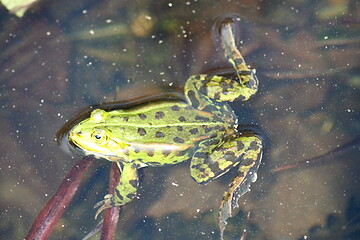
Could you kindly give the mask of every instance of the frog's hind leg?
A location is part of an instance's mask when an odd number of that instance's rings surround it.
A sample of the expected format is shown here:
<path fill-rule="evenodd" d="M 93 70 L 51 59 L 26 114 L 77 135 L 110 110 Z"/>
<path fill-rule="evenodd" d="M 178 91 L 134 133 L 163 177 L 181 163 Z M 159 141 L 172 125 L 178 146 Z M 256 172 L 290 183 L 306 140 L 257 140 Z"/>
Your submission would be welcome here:
<path fill-rule="evenodd" d="M 239 172 L 238 176 L 246 176 L 251 167 L 258 166 L 261 158 L 262 150 L 262 146 L 261 139 L 256 134 L 241 134 L 239 133 L 226 138 L 224 142 L 220 143 L 215 139 L 210 139 L 201 144 L 199 149 L 194 154 L 191 161 L 191 176 L 199 183 L 205 183 L 224 174 L 233 167 L 239 165 Z M 219 144 L 211 149 L 208 147 L 215 143 Z"/>
<path fill-rule="evenodd" d="M 220 205 L 218 219 L 219 217 L 220 239 L 223 239 L 223 233 L 225 229 L 226 220 L 232 216 L 232 209 L 239 207 L 238 202 L 240 197 L 250 190 L 250 184 L 256 181 L 257 177 L 257 171 L 262 159 L 262 142 L 260 138 L 256 135 L 252 135 L 235 138 L 235 141 L 238 141 L 246 146 L 245 152 L 239 164 L 238 173 L 232 180 L 224 194 Z"/>
<path fill-rule="evenodd" d="M 113 194 L 109 194 L 105 195 L 104 200 L 98 203 L 93 207 L 101 207 L 97 211 L 95 218 L 104 210 L 111 207 L 124 205 L 130 202 L 136 195 L 137 190 L 138 186 L 138 177 L 137 168 L 136 164 L 132 163 L 124 163 L 122 169 L 118 163 L 121 173 L 119 183 L 116 187 Z"/>
<path fill-rule="evenodd" d="M 216 140 L 210 139 L 202 144 L 197 152 L 195 152 L 191 161 L 191 176 L 199 183 L 205 183 L 220 176 L 228 171 L 233 167 L 239 165 L 237 174 L 233 179 L 228 188 L 224 194 L 220 207 L 219 214 L 219 223 L 221 238 L 226 224 L 226 220 L 231 216 L 233 208 L 238 207 L 238 199 L 249 190 L 250 183 L 256 181 L 256 173 L 262 158 L 262 142 L 259 136 L 253 133 L 237 133 L 225 139 L 225 141 L 209 151 L 209 145 Z"/>
<path fill-rule="evenodd" d="M 185 87 L 185 95 L 187 99 L 194 108 L 201 110 L 209 105 L 209 101 L 213 103 L 212 99 L 218 102 L 229 101 L 233 101 L 237 99 L 244 101 L 248 100 L 253 95 L 258 91 L 258 81 L 254 69 L 250 69 L 246 64 L 243 57 L 240 52 L 236 47 L 231 25 L 231 22 L 227 22 L 222 25 L 220 31 L 220 35 L 226 59 L 232 64 L 235 71 L 232 75 L 228 74 L 223 76 L 219 76 L 214 74 L 204 74 L 191 76 L 187 81 Z"/>

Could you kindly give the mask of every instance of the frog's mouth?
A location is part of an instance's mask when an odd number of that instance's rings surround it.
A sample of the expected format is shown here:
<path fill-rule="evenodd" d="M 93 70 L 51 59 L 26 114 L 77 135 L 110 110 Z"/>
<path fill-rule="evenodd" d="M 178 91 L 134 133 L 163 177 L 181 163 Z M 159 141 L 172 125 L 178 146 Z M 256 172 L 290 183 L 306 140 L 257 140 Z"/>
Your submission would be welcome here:
<path fill-rule="evenodd" d="M 68 133 L 61 135 L 61 138 L 57 138 L 56 140 L 58 143 L 61 149 L 68 154 L 71 155 L 78 153 L 82 153 L 82 152 L 79 146 L 78 146 L 69 138 L 70 134 Z"/>
<path fill-rule="evenodd" d="M 76 153 L 84 153 L 87 155 L 93 154 L 89 152 L 84 150 L 85 149 L 80 146 L 82 145 L 77 144 L 70 135 L 71 135 L 71 133 L 67 133 L 61 140 L 60 143 L 60 147 L 65 151 L 71 154 L 75 152 Z"/>
<path fill-rule="evenodd" d="M 78 152 L 80 152 L 86 155 L 93 155 L 98 158 L 103 158 L 107 159 L 111 161 L 117 161 L 122 158 L 121 157 L 117 157 L 114 154 L 106 144 L 102 146 L 90 141 L 88 141 L 89 138 L 84 134 L 80 131 L 71 131 L 69 134 L 68 139 L 69 145 Z"/>

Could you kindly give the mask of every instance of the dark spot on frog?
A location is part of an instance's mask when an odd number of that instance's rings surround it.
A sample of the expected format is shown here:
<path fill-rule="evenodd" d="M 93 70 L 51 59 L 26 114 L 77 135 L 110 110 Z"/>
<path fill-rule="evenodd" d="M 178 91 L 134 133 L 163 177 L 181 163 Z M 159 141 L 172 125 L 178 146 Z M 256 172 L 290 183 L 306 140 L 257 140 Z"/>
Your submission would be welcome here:
<path fill-rule="evenodd" d="M 208 127 L 206 128 L 205 129 L 205 133 L 208 133 L 212 131 L 213 129 L 213 127 Z"/>
<path fill-rule="evenodd" d="M 238 57 L 234 58 L 234 61 L 236 65 L 240 65 L 244 63 L 244 60 Z M 238 55 L 237 54 L 234 50 L 231 54 L 234 56 Z"/>
<path fill-rule="evenodd" d="M 146 119 L 146 115 L 141 113 L 141 114 L 138 115 L 141 120 L 142 120 Z"/>
<path fill-rule="evenodd" d="M 225 131 L 227 129 L 223 126 L 222 126 L 217 130 L 221 131 Z"/>
<path fill-rule="evenodd" d="M 237 98 L 237 100 L 242 101 L 246 100 L 245 99 L 245 96 L 241 95 Z"/>
<path fill-rule="evenodd" d="M 202 144 L 205 146 L 217 145 L 221 142 L 220 141 L 219 139 L 213 139 L 206 141 Z"/>
<path fill-rule="evenodd" d="M 194 157 L 198 158 L 205 159 L 208 157 L 208 153 L 206 152 L 196 152 L 194 155 Z"/>
<path fill-rule="evenodd" d="M 138 133 L 140 136 L 144 136 L 146 133 L 145 129 L 143 128 L 138 128 Z"/>
<path fill-rule="evenodd" d="M 215 138 L 219 135 L 216 133 L 214 133 L 210 135 L 209 138 Z"/>
<path fill-rule="evenodd" d="M 193 90 L 189 90 L 187 93 L 187 95 L 191 103 L 192 107 L 196 108 L 197 110 L 200 104 L 198 100 L 194 91 Z"/>
<path fill-rule="evenodd" d="M 171 150 L 163 150 L 162 153 L 164 156 L 165 157 L 169 156 L 171 152 Z"/>
<path fill-rule="evenodd" d="M 221 168 L 220 170 L 219 163 L 217 162 L 213 163 L 215 164 L 211 164 L 211 173 L 212 171 L 215 175 L 216 177 L 222 170 Z"/>
<path fill-rule="evenodd" d="M 190 168 L 196 169 L 200 169 L 198 168 L 202 165 L 200 164 L 195 164 L 190 166 L 192 167 Z"/>
<path fill-rule="evenodd" d="M 132 187 L 137 188 L 138 184 L 138 180 L 130 180 L 129 183 Z"/>
<path fill-rule="evenodd" d="M 209 81 L 208 80 L 204 80 L 203 82 L 202 80 L 203 85 L 202 83 L 199 89 L 199 93 L 200 92 L 206 95 L 208 94 L 207 87 L 206 86 Z"/>
<path fill-rule="evenodd" d="M 173 140 L 174 142 L 179 143 L 184 143 L 184 139 L 183 139 L 179 137 L 175 137 Z"/>
<path fill-rule="evenodd" d="M 200 131 L 196 128 L 194 128 L 188 131 L 192 134 L 196 134 Z"/>
<path fill-rule="evenodd" d="M 150 149 L 146 151 L 148 156 L 151 157 L 153 157 L 155 152 L 155 150 L 154 149 Z"/>
<path fill-rule="evenodd" d="M 225 159 L 228 161 L 232 161 L 233 163 L 235 159 L 236 161 L 236 158 L 235 153 L 231 151 L 227 151 L 224 156 L 224 160 Z"/>
<path fill-rule="evenodd" d="M 258 150 L 259 148 L 259 146 L 257 142 L 256 141 L 252 141 L 250 145 L 250 148 L 253 150 Z"/>
<path fill-rule="evenodd" d="M 255 163 L 254 159 L 248 158 L 244 158 L 241 163 L 242 166 L 249 166 Z"/>
<path fill-rule="evenodd" d="M 158 138 L 162 138 L 166 135 L 162 132 L 156 132 L 156 137 Z"/>
<path fill-rule="evenodd" d="M 140 151 L 140 149 L 139 148 L 135 148 L 134 151 L 134 153 L 139 153 Z"/>
<path fill-rule="evenodd" d="M 174 111 L 179 111 L 180 109 L 180 107 L 176 105 L 175 105 L 171 107 L 171 110 Z"/>
<path fill-rule="evenodd" d="M 181 122 L 185 122 L 186 120 L 184 116 L 181 116 L 181 118 L 180 116 L 178 120 Z"/>
<path fill-rule="evenodd" d="M 131 194 L 126 195 L 127 198 L 129 199 L 133 199 L 136 195 L 131 193 Z"/>
<path fill-rule="evenodd" d="M 208 112 L 215 112 L 220 110 L 215 106 L 210 104 L 208 105 L 207 105 L 201 110 Z"/>
<path fill-rule="evenodd" d="M 191 110 L 195 109 L 191 106 L 189 105 L 184 108 L 186 110 Z"/>
<path fill-rule="evenodd" d="M 225 96 L 226 95 L 228 94 L 228 89 L 232 88 L 230 87 L 232 86 L 225 85 L 224 87 L 223 85 L 222 92 Z"/>
<path fill-rule="evenodd" d="M 124 122 L 128 122 L 129 118 L 130 117 L 124 117 L 123 120 Z"/>
<path fill-rule="evenodd" d="M 220 99 L 220 93 L 218 92 L 214 94 L 214 99 Z"/>
<path fill-rule="evenodd" d="M 252 88 L 256 85 L 256 81 L 255 81 L 251 79 L 251 80 L 246 83 L 246 86 L 250 88 Z"/>
<path fill-rule="evenodd" d="M 244 145 L 243 142 L 239 141 L 237 141 L 237 149 L 240 150 L 244 149 Z"/>
<path fill-rule="evenodd" d="M 195 120 L 204 122 L 208 122 L 211 120 L 209 118 L 201 116 L 197 116 L 196 115 Z"/>
<path fill-rule="evenodd" d="M 121 200 L 123 200 L 123 197 L 120 192 L 117 188 L 115 188 L 115 192 L 117 197 Z"/>
<path fill-rule="evenodd" d="M 181 126 L 177 126 L 177 130 L 179 131 L 183 131 L 183 127 Z"/>
<path fill-rule="evenodd" d="M 164 112 L 156 112 L 155 115 L 155 119 L 157 120 L 161 119 L 165 116 Z"/>

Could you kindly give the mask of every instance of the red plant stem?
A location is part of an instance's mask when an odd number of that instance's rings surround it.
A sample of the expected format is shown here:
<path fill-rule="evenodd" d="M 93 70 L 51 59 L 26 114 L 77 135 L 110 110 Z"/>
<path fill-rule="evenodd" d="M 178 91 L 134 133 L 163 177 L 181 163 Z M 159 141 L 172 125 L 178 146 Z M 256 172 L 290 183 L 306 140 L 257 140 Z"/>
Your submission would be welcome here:
<path fill-rule="evenodd" d="M 28 240 L 43 240 L 48 239 L 52 232 L 56 224 L 61 217 L 66 208 L 69 204 L 77 190 L 81 180 L 84 174 L 89 168 L 92 164 L 95 159 L 91 156 L 87 156 L 80 161 L 70 170 L 61 183 L 56 193 L 55 194 L 42 209 L 34 221 L 30 230 L 26 237 L 23 239 Z"/>
<path fill-rule="evenodd" d="M 113 208 L 108 208 L 105 212 L 104 216 L 104 220 L 101 235 L 100 240 L 110 240 L 114 239 L 115 234 L 118 221 L 119 217 L 120 207 L 111 207 Z M 118 185 L 120 177 L 120 172 L 117 163 L 113 162 L 112 165 L 110 173 L 109 192 L 111 194 L 115 193 L 114 192 L 115 187 Z"/>

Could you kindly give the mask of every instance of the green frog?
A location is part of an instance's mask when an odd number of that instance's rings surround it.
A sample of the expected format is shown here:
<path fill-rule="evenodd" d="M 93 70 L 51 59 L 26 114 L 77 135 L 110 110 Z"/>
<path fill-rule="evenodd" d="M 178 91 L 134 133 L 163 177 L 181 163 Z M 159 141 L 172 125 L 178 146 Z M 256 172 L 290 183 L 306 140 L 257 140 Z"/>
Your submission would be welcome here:
<path fill-rule="evenodd" d="M 258 135 L 249 131 L 241 132 L 237 130 L 237 118 L 227 102 L 238 100 L 246 101 L 258 91 L 258 82 L 254 70 L 249 68 L 235 45 L 232 28 L 232 21 L 226 21 L 221 26 L 219 32 L 222 47 L 228 60 L 235 70 L 231 77 L 212 74 L 202 74 L 191 76 L 185 84 L 184 92 L 186 101 L 168 100 L 146 103 L 123 109 L 106 111 L 102 109 L 96 109 L 92 111 L 90 117 L 82 121 L 73 127 L 69 134 L 69 141 L 86 154 L 116 162 L 121 171 L 120 181 L 113 193 L 105 196 L 103 201 L 99 202 L 95 207 L 100 207 L 97 212 L 95 218 L 105 209 L 116 206 L 121 206 L 127 204 L 136 196 L 139 183 L 138 169 L 143 167 L 162 166 L 175 164 L 190 160 L 190 172 L 193 179 L 198 183 L 206 183 L 226 173 L 232 168 L 237 167 L 238 171 L 224 195 L 220 206 L 219 217 L 221 237 L 226 223 L 226 219 L 230 217 L 232 209 L 237 207 L 239 197 L 249 190 L 250 183 L 256 179 L 256 172 L 262 157 L 262 141 Z"/>

